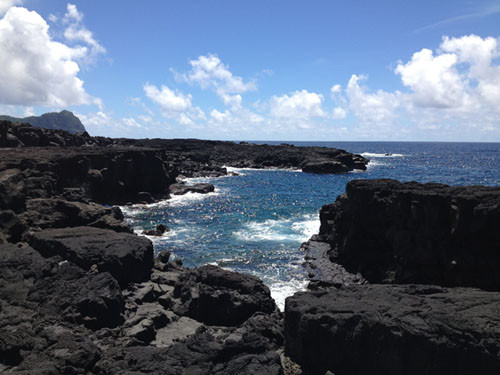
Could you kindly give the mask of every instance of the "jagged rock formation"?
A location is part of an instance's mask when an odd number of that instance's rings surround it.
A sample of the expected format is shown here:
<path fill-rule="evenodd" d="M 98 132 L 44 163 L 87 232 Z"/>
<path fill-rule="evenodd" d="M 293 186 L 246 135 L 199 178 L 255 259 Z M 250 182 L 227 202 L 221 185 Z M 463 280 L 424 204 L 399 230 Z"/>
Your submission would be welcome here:
<path fill-rule="evenodd" d="M 496 374 L 500 372 L 500 293 L 487 292 L 469 288 L 444 288 L 432 286 L 412 285 L 395 286 L 391 285 L 352 285 L 339 288 L 332 287 L 314 292 L 300 292 L 287 299 L 285 310 L 286 347 L 292 358 L 311 374 L 324 374 L 329 370 L 336 374 L 371 374 L 376 375 L 421 374 Z"/>
<path fill-rule="evenodd" d="M 136 147 L 120 142 L 0 122 L 0 145 L 5 146 L 0 156 L 0 372 L 32 374 L 107 374 L 114 373 L 159 374 L 210 373 L 225 374 L 281 374 L 283 370 L 281 355 L 284 340 L 282 318 L 267 288 L 259 279 L 208 266 L 192 270 L 184 268 L 179 261 L 169 262 L 169 254 L 161 253 L 154 263 L 152 243 L 148 239 L 134 235 L 131 228 L 124 223 L 120 209 L 94 203 L 150 202 L 176 192 L 193 190 L 210 191 L 214 188 L 206 184 L 195 187 L 174 184 L 177 176 L 198 174 L 215 175 L 227 173 L 219 160 L 211 159 L 206 163 L 195 162 L 175 149 Z M 153 234 L 159 234 L 167 228 L 160 228 Z"/>
<path fill-rule="evenodd" d="M 480 186 L 452 187 L 440 184 L 403 183 L 392 180 L 355 180 L 347 184 L 345 193 L 337 199 L 335 203 L 323 206 L 320 212 L 321 225 L 319 235 L 313 238 L 328 247 L 327 255 L 330 261 L 342 266 L 351 273 L 359 274 L 370 283 L 418 283 L 451 286 L 471 286 L 500 292 L 500 276 L 497 271 L 500 266 L 500 189 Z"/>
<path fill-rule="evenodd" d="M 4 120 L 16 123 L 24 123 L 29 124 L 37 128 L 41 128 L 55 130 L 63 130 L 73 134 L 86 132 L 85 128 L 79 119 L 72 112 L 65 110 L 58 113 L 57 112 L 47 113 L 40 116 L 31 116 L 23 118 L 17 118 L 9 116 L 0 115 L 0 120 Z"/>
<path fill-rule="evenodd" d="M 0 147 L 21 147 L 26 146 L 35 147 L 58 146 L 72 147 L 89 146 L 140 148 L 156 149 L 160 158 L 171 166 L 170 174 L 175 177 L 182 175 L 188 177 L 219 176 L 226 175 L 227 171 L 224 166 L 259 168 L 294 168 L 313 173 L 343 173 L 356 169 L 365 170 L 368 160 L 359 155 L 352 154 L 344 150 L 321 147 L 297 147 L 285 144 L 277 146 L 263 145 L 217 141 L 208 141 L 192 139 L 115 139 L 100 137 L 91 137 L 87 134 L 79 135 L 58 131 L 34 128 L 26 124 L 13 124 L 7 121 L 0 121 Z"/>
<path fill-rule="evenodd" d="M 500 370 L 500 280 L 496 271 L 500 265 L 500 189 L 478 186 L 454 187 L 438 184 L 403 183 L 392 180 L 358 180 L 347 183 L 345 193 L 333 203 L 322 207 L 320 213 L 321 225 L 320 232 L 303 245 L 308 272 L 311 277 L 310 291 L 296 294 L 285 301 L 285 345 L 287 353 L 309 374 L 323 374 L 327 371 L 337 374 L 468 374 L 472 373 L 497 374 Z"/>
<path fill-rule="evenodd" d="M 120 373 L 153 374 L 212 373 L 225 374 L 244 373 L 281 374 L 281 361 L 277 351 L 283 342 L 281 319 L 268 290 L 260 280 L 211 267 L 200 270 L 190 270 L 158 260 L 155 266 L 149 261 L 148 279 L 140 283 L 128 283 L 121 287 L 111 271 L 120 261 L 120 255 L 108 254 L 99 261 L 99 265 L 86 270 L 72 262 L 73 256 L 67 252 L 54 255 L 46 250 L 45 243 L 36 240 L 33 245 L 44 254 L 24 244 L 0 244 L 0 371 L 10 373 L 97 374 Z M 200 271 L 206 275 L 206 282 L 214 278 L 224 293 L 210 296 L 215 306 L 224 306 L 228 310 L 218 309 L 217 321 L 222 327 L 200 321 L 203 316 L 198 314 L 197 320 L 182 313 L 184 305 L 189 302 L 191 312 L 197 303 L 193 295 L 186 299 L 175 294 L 176 286 L 189 275 Z M 261 290 L 259 306 L 239 296 L 244 285 Z M 81 251 L 95 243 L 91 238 L 83 239 L 80 235 Z M 231 314 L 235 311 L 247 311 L 237 323 Z M 128 241 L 130 234 L 109 234 L 111 238 L 122 237 Z M 213 288 L 199 279 L 197 288 Z M 143 260 L 133 260 L 135 267 L 144 267 Z M 68 239 L 75 234 L 66 229 Z M 235 294 L 229 303 L 225 297 Z M 266 307 L 266 311 L 259 310 L 261 305 Z"/>

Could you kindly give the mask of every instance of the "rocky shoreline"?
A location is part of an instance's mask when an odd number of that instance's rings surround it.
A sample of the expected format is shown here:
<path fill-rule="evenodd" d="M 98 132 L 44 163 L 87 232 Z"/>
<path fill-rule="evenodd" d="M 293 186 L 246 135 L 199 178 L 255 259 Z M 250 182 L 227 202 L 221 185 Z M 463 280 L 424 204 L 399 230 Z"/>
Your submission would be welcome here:
<path fill-rule="evenodd" d="M 209 266 L 186 269 L 179 260 L 169 261 L 169 253 L 160 253 L 155 259 L 152 243 L 145 237 L 136 236 L 124 221 L 120 209 L 101 204 L 147 203 L 192 191 L 203 193 L 213 191 L 213 185 L 187 186 L 180 181 L 185 177 L 227 175 L 226 165 L 257 168 L 300 168 L 318 164 L 327 173 L 366 168 L 367 159 L 340 150 L 242 144 L 193 140 L 117 140 L 44 129 L 2 121 L 0 127 L 0 216 L 0 372 L 27 374 L 132 374 L 237 373 L 281 374 L 285 362 L 290 369 L 294 365 L 283 359 L 283 315 L 277 308 L 268 289 L 259 279 Z"/>
<path fill-rule="evenodd" d="M 403 183 L 392 180 L 354 180 L 347 184 L 345 193 L 333 203 L 322 207 L 320 214 L 321 225 L 320 232 L 303 245 L 308 273 L 311 278 L 310 291 L 297 293 L 285 302 L 285 344 L 287 353 L 308 373 L 322 374 L 329 370 L 336 374 L 469 374 L 474 373 L 495 374 L 500 372 L 500 288 L 498 271 L 500 264 L 500 189 L 480 186 L 451 187 L 440 184 Z"/>
<path fill-rule="evenodd" d="M 225 166 L 261 168 L 294 168 L 313 173 L 337 173 L 366 168 L 367 160 L 342 150 L 193 140 L 135 140 L 100 138 L 42 129 L 0 121 L 0 216 L 0 373 L 17 374 L 287 374 L 385 374 L 500 373 L 500 295 L 498 287 L 500 202 L 499 189 L 479 187 L 452 188 L 436 184 L 403 184 L 391 180 L 352 181 L 335 203 L 322 207 L 320 233 L 303 246 L 312 289 L 287 298 L 285 311 L 281 313 L 260 279 L 208 265 L 189 270 L 178 260 L 172 261 L 167 251 L 154 256 L 152 242 L 133 233 L 119 209 L 108 204 L 146 203 L 191 191 L 210 192 L 211 185 L 186 186 L 179 182 L 185 177 L 220 176 L 228 174 Z"/>

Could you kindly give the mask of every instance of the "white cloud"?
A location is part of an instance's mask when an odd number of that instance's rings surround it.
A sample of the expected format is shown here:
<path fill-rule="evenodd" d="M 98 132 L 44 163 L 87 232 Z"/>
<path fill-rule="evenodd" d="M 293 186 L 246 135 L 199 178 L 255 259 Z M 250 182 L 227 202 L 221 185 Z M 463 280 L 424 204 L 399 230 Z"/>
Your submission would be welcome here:
<path fill-rule="evenodd" d="M 486 101 L 490 104 L 498 107 L 500 100 L 500 65 L 492 65 L 494 60 L 500 56 L 500 39 L 489 37 L 484 39 L 475 35 L 470 35 L 459 38 L 451 38 L 445 37 L 440 47 L 443 51 L 454 54 L 456 56 L 458 63 L 465 63 L 469 65 L 469 70 L 463 79 L 469 82 L 477 84 L 476 88 L 471 87 L 480 98 L 482 100 Z"/>
<path fill-rule="evenodd" d="M 210 114 L 211 119 L 219 123 L 223 122 L 229 118 L 230 116 L 230 115 L 229 111 L 224 111 L 224 113 L 221 112 L 215 109 L 213 109 Z"/>
<path fill-rule="evenodd" d="M 68 3 L 67 6 L 67 12 L 64 17 L 64 18 L 68 23 L 73 22 L 80 23 L 83 19 L 83 14 L 79 12 L 75 4 Z"/>
<path fill-rule="evenodd" d="M 205 120 L 206 118 L 205 113 L 198 107 L 193 106 L 191 101 L 193 97 L 189 94 L 185 95 L 179 92 L 175 92 L 163 84 L 160 91 L 155 85 L 146 84 L 144 87 L 145 95 L 155 103 L 159 105 L 162 112 L 165 117 L 173 118 L 183 125 L 194 125 L 199 120 Z"/>
<path fill-rule="evenodd" d="M 333 85 L 335 86 L 332 86 L 331 90 L 331 94 L 334 95 L 340 93 L 342 89 L 341 85 L 337 84 Z"/>
<path fill-rule="evenodd" d="M 86 51 L 83 55 L 85 62 L 94 62 L 95 58 L 100 54 L 104 54 L 106 50 L 94 37 L 92 32 L 88 30 L 82 22 L 83 20 L 83 14 L 79 11 L 75 5 L 68 3 L 67 6 L 67 12 L 64 16 L 63 23 L 67 25 L 66 29 L 64 31 L 64 36 L 68 42 L 75 43 L 83 42 L 85 44 L 90 47 L 90 51 L 86 46 L 80 47 Z"/>
<path fill-rule="evenodd" d="M 150 129 L 143 125 L 139 115 L 138 118 L 132 117 L 115 118 L 112 112 L 99 111 L 95 112 L 90 112 L 86 114 L 80 113 L 74 113 L 79 118 L 86 129 L 91 135 L 96 136 L 100 135 L 104 136 L 119 137 L 131 137 L 138 138 L 145 137 L 150 130 Z"/>
<path fill-rule="evenodd" d="M 322 117 L 326 115 L 322 108 L 323 95 L 307 91 L 306 89 L 301 91 L 296 91 L 289 96 L 285 94 L 281 96 L 273 96 L 270 101 L 270 113 L 272 117 L 283 118 L 302 119 L 316 117 Z"/>
<path fill-rule="evenodd" d="M 83 50 L 79 48 L 71 48 L 66 45 L 52 40 L 49 34 L 49 27 L 45 21 L 38 13 L 19 7 L 11 7 L 0 21 L 0 68 L 0 103 L 29 106 L 36 105 L 50 106 L 59 108 L 71 105 L 90 104 L 92 99 L 83 88 L 83 82 L 78 76 L 79 66 L 75 60 L 82 56 Z"/>
<path fill-rule="evenodd" d="M 130 127 L 143 128 L 143 126 L 139 123 L 138 123 L 136 119 L 131 117 L 127 117 L 129 118 L 123 118 L 122 121 L 126 126 Z"/>
<path fill-rule="evenodd" d="M 418 139 L 450 139 L 487 140 L 494 134 L 500 136 L 500 68 L 498 61 L 500 54 L 500 38 L 483 38 L 473 35 L 456 38 L 444 37 L 438 49 L 434 52 L 428 49 L 423 49 L 415 53 L 407 63 L 399 62 L 395 70 L 403 85 L 408 90 L 404 92 L 397 91 L 389 92 L 382 90 L 371 92 L 360 84 L 367 78 L 362 75 L 352 75 L 344 93 L 340 85 L 334 85 L 330 91 L 335 106 L 332 118 L 341 118 L 347 115 L 343 110 L 347 110 L 355 116 L 356 124 L 353 129 L 354 134 L 370 137 L 389 138 L 398 133 L 399 139 L 412 136 Z"/>
<path fill-rule="evenodd" d="M 469 99 L 465 89 L 466 84 L 462 79 L 456 67 L 459 58 L 454 54 L 442 54 L 434 56 L 432 51 L 428 49 L 423 49 L 413 55 L 411 60 L 406 64 L 399 63 L 395 71 L 397 74 L 401 75 L 402 83 L 413 91 L 413 100 L 416 105 L 424 107 L 433 107 L 442 108 L 457 107 L 462 105 Z"/>
<path fill-rule="evenodd" d="M 224 104 L 230 106 L 234 108 L 240 108 L 242 104 L 242 96 L 238 94 L 235 95 L 223 94 L 222 97 Z"/>
<path fill-rule="evenodd" d="M 345 109 L 341 107 L 335 107 L 333 111 L 333 119 L 344 119 L 347 115 L 347 113 Z"/>
<path fill-rule="evenodd" d="M 23 2 L 23 0 L 0 0 L 0 15 L 3 14 L 9 9 L 13 6 L 17 5 L 21 5 Z"/>
<path fill-rule="evenodd" d="M 160 89 L 153 85 L 147 84 L 143 86 L 146 96 L 161 107 L 161 108 L 167 115 L 178 112 L 183 112 L 190 109 L 192 105 L 191 102 L 191 95 L 184 95 L 179 92 L 175 92 L 163 84 Z"/>
<path fill-rule="evenodd" d="M 394 117 L 395 111 L 400 104 L 400 93 L 396 91 L 395 93 L 390 93 L 380 90 L 375 93 L 368 93 L 366 89 L 358 84 L 368 78 L 362 75 L 360 76 L 352 75 L 348 83 L 346 90 L 347 96 L 349 103 L 349 107 L 360 120 L 367 122 L 378 123 L 391 121 Z"/>
<path fill-rule="evenodd" d="M 210 89 L 217 93 L 218 96 L 221 97 L 226 105 L 235 106 L 240 106 L 242 98 L 240 94 L 250 91 L 256 90 L 256 84 L 252 81 L 245 82 L 242 77 L 234 76 L 227 65 L 223 64 L 219 57 L 213 54 L 209 54 L 205 56 L 199 56 L 198 59 L 189 61 L 192 68 L 189 72 L 182 74 L 176 74 L 177 78 L 189 83 L 198 85 L 203 89 Z"/>

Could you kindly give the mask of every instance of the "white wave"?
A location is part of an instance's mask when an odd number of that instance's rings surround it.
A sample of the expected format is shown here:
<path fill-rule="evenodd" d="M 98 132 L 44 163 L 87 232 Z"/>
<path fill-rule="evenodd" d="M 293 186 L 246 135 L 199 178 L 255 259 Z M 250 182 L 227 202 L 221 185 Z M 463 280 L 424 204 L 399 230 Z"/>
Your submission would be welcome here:
<path fill-rule="evenodd" d="M 381 166 L 383 166 L 387 164 L 383 162 L 377 160 L 371 159 L 367 165 L 367 168 L 368 170 L 374 167 Z"/>
<path fill-rule="evenodd" d="M 172 195 L 171 198 L 148 204 L 136 204 L 128 206 L 120 206 L 120 208 L 126 217 L 133 217 L 141 213 L 145 210 L 157 208 L 168 207 L 176 207 L 188 205 L 194 202 L 209 198 L 210 197 L 218 196 L 223 192 L 216 188 L 214 192 L 204 194 L 200 193 L 189 192 L 183 195 Z"/>
<path fill-rule="evenodd" d="M 239 174 L 243 171 L 265 171 L 274 172 L 278 171 L 293 172 L 303 172 L 299 169 L 287 168 L 273 168 L 275 167 L 269 168 L 240 168 L 227 166 L 223 166 L 227 169 L 228 172 L 235 172 Z"/>
<path fill-rule="evenodd" d="M 395 153 L 373 153 L 365 152 L 361 154 L 364 157 L 382 158 L 399 157 L 403 157 L 406 155 Z"/>
<path fill-rule="evenodd" d="M 280 310 L 284 312 L 285 303 L 285 299 L 290 296 L 297 292 L 306 290 L 307 285 L 309 281 L 306 279 L 291 279 L 293 280 L 280 281 L 272 282 L 268 285 L 272 296 Z"/>
<path fill-rule="evenodd" d="M 232 234 L 240 240 L 250 242 L 269 241 L 275 241 L 279 242 L 286 241 L 295 241 L 300 242 L 305 241 L 318 231 L 320 222 L 317 214 L 313 215 L 305 215 L 299 218 L 281 219 L 276 220 L 272 219 L 261 222 L 251 222 L 244 224 L 242 229 Z"/>
<path fill-rule="evenodd" d="M 216 191 L 209 193 L 205 194 L 189 192 L 183 195 L 172 195 L 171 199 L 167 200 L 167 205 L 174 207 L 183 206 L 188 205 L 194 202 L 206 199 L 212 197 L 220 195 L 220 191 L 216 190 Z"/>

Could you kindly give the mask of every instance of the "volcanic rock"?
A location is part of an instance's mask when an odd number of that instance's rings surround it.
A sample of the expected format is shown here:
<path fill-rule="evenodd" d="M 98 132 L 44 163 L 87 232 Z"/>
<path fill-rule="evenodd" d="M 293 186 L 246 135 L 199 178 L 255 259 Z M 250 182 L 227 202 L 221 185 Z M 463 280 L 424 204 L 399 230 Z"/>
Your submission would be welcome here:
<path fill-rule="evenodd" d="M 403 183 L 392 180 L 355 180 L 347 184 L 345 193 L 332 204 L 323 206 L 320 212 L 321 228 L 316 240 L 331 247 L 325 252 L 329 260 L 342 266 L 350 273 L 361 276 L 371 283 L 418 283 L 451 286 L 470 286 L 490 290 L 500 290 L 500 254 L 499 250 L 500 238 L 500 189 L 496 188 L 476 186 L 454 187 L 435 183 L 421 184 L 415 182 Z"/>
<path fill-rule="evenodd" d="M 211 325 L 233 326 L 241 324 L 257 312 L 271 313 L 277 309 L 273 299 L 271 298 L 269 289 L 258 278 L 224 270 L 216 266 L 207 265 L 191 270 L 186 270 L 179 278 L 175 285 L 174 298 L 180 298 L 182 305 L 177 310 L 180 315 L 186 315 L 201 322 Z"/>
<path fill-rule="evenodd" d="M 158 224 L 160 225 L 157 225 L 156 229 L 152 230 L 146 230 L 141 233 L 147 235 L 152 236 L 162 236 L 165 232 L 170 231 L 170 228 L 163 224 Z"/>
<path fill-rule="evenodd" d="M 186 185 L 182 183 L 178 183 L 170 185 L 169 189 L 171 194 L 176 195 L 183 195 L 190 192 L 194 193 L 205 194 L 213 192 L 215 188 L 212 184 L 205 183 L 201 183 L 193 185 Z"/>
<path fill-rule="evenodd" d="M 286 352 L 309 374 L 323 374 L 329 370 L 337 375 L 354 374 L 419 374 L 496 374 L 500 372 L 500 293 L 482 291 L 470 288 L 448 288 L 420 285 L 352 285 L 338 289 L 333 287 L 313 292 L 299 292 L 286 300 L 285 313 Z"/>
<path fill-rule="evenodd" d="M 46 257 L 59 256 L 87 270 L 95 264 L 100 272 L 109 272 L 123 287 L 131 282 L 138 282 L 148 279 L 153 265 L 153 247 L 151 242 L 146 238 L 126 233 L 117 233 L 113 231 L 89 227 L 75 227 L 73 228 L 47 229 L 33 233 L 28 238 L 30 245 Z"/>

